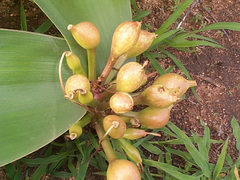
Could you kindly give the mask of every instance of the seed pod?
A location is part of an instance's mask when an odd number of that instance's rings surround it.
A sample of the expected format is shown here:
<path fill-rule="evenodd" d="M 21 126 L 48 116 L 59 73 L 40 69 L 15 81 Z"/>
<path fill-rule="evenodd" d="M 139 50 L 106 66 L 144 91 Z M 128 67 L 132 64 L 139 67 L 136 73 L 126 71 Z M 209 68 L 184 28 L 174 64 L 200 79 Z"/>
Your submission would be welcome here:
<path fill-rule="evenodd" d="M 133 128 L 127 128 L 123 137 L 123 138 L 131 140 L 136 140 L 136 139 L 144 137 L 148 135 L 158 136 L 160 137 L 161 135 L 157 133 L 146 132 L 145 130 Z"/>
<path fill-rule="evenodd" d="M 106 116 L 103 120 L 103 126 L 105 131 L 108 132 L 108 135 L 115 139 L 117 139 L 121 138 L 124 134 L 126 130 L 126 125 L 124 121 L 119 117 L 115 115 L 110 115 Z"/>
<path fill-rule="evenodd" d="M 65 91 L 66 95 L 73 99 L 78 100 L 78 97 L 76 91 L 79 90 L 90 91 L 90 83 L 88 79 L 84 76 L 79 74 L 75 74 L 77 75 L 74 75 L 68 78 L 68 80 L 66 82 L 65 87 Z"/>
<path fill-rule="evenodd" d="M 78 98 L 79 102 L 85 105 L 87 105 L 92 102 L 93 98 L 93 96 L 92 92 L 88 91 L 82 92 L 84 91 L 79 90 L 78 92 L 77 90 L 78 96 Z"/>
<path fill-rule="evenodd" d="M 81 74 L 85 76 L 86 76 L 86 75 L 83 69 L 79 58 L 73 53 L 69 51 L 66 51 L 65 54 L 67 63 L 69 67 L 73 72 L 75 74 Z"/>
<path fill-rule="evenodd" d="M 133 109 L 134 103 L 132 98 L 128 93 L 122 92 L 117 92 L 110 98 L 110 102 L 109 103 L 111 108 L 114 112 L 118 114 L 120 113 L 124 113 L 129 111 Z"/>
<path fill-rule="evenodd" d="M 132 92 L 136 90 L 141 86 L 143 82 L 146 78 L 145 76 L 146 76 L 143 66 L 136 62 L 130 62 L 126 64 L 119 70 L 117 77 L 116 84 L 116 86 L 118 91 L 123 92 Z"/>
<path fill-rule="evenodd" d="M 114 32 L 112 40 L 111 51 L 111 56 L 115 59 L 119 57 L 119 56 L 133 48 L 135 44 L 136 44 L 139 37 L 141 27 L 141 23 L 139 22 L 126 21 L 126 22 L 121 23 L 116 29 Z"/>
<path fill-rule="evenodd" d="M 126 59 L 137 56 L 145 51 L 149 48 L 153 41 L 157 36 L 157 34 L 148 32 L 149 31 L 141 30 L 139 36 L 139 38 L 137 42 L 133 48 L 126 52 Z"/>
<path fill-rule="evenodd" d="M 82 132 L 82 128 L 91 122 L 91 115 L 92 114 L 88 113 L 76 123 L 72 125 L 71 126 L 69 129 L 69 137 L 72 141 L 73 140 L 81 136 Z"/>
<path fill-rule="evenodd" d="M 141 100 L 139 103 L 147 105 L 151 107 L 160 108 L 164 108 L 168 107 L 172 104 L 176 102 L 178 102 L 182 100 L 182 99 L 172 95 L 170 90 L 167 88 L 161 85 L 152 85 L 143 91 L 140 96 L 141 96 L 140 99 Z"/>
<path fill-rule="evenodd" d="M 140 174 L 138 169 L 136 165 L 133 163 L 127 160 L 121 159 L 116 159 L 116 160 L 109 164 L 107 171 L 107 180 L 141 180 Z"/>
<path fill-rule="evenodd" d="M 89 22 L 82 22 L 76 25 L 71 25 L 73 24 L 68 25 L 67 29 L 71 32 L 74 38 L 80 46 L 81 46 L 85 49 L 92 49 L 96 48 L 100 41 L 100 34 L 96 26 L 93 24 Z"/>
<path fill-rule="evenodd" d="M 118 142 L 121 146 L 129 158 L 131 159 L 138 164 L 142 163 L 142 159 L 140 154 L 138 150 L 131 144 L 125 139 L 124 138 L 120 138 L 117 140 Z"/>
<path fill-rule="evenodd" d="M 154 85 L 162 85 L 166 87 L 171 91 L 174 96 L 180 97 L 186 92 L 189 87 L 193 87 L 198 85 L 197 84 L 196 81 L 192 80 L 188 80 L 177 74 L 173 73 L 167 73 L 169 74 L 165 74 L 159 77 L 155 80 Z"/>
<path fill-rule="evenodd" d="M 143 110 L 138 112 L 137 118 L 140 122 L 142 126 L 148 129 L 156 129 L 164 127 L 167 123 L 170 117 L 170 111 L 172 107 L 171 105 L 170 107 L 164 108 L 163 109 L 155 108 L 148 107 Z"/>

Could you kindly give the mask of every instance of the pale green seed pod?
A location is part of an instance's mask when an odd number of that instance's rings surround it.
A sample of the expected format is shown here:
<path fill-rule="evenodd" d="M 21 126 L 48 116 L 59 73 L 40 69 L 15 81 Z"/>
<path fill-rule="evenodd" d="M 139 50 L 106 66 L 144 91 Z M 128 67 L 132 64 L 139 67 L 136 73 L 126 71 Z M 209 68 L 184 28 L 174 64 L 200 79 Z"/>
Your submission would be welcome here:
<path fill-rule="evenodd" d="M 127 21 L 122 23 L 115 29 L 112 40 L 111 51 L 111 56 L 115 59 L 117 58 L 124 53 L 128 51 L 135 46 L 139 37 L 141 27 L 141 23 L 139 22 Z"/>
<path fill-rule="evenodd" d="M 137 42 L 134 47 L 127 52 L 126 53 L 126 57 L 127 59 L 133 57 L 137 56 L 144 52 L 149 48 L 153 41 L 157 36 L 157 34 L 148 32 L 149 31 L 141 30 L 139 36 L 139 38 Z"/>
<path fill-rule="evenodd" d="M 145 130 L 141 129 L 131 128 L 127 128 L 123 137 L 123 138 L 131 140 L 135 140 L 146 136 L 149 135 L 157 136 L 160 137 L 161 135 L 157 133 L 147 132 Z"/>
<path fill-rule="evenodd" d="M 125 139 L 124 138 L 120 138 L 117 140 L 118 142 L 121 146 L 129 158 L 131 159 L 138 164 L 142 163 L 142 159 L 140 154 L 138 150 L 131 144 Z"/>
<path fill-rule="evenodd" d="M 91 91 L 85 91 L 84 93 L 80 91 L 76 91 L 78 92 L 78 99 L 81 104 L 87 105 L 93 101 L 93 95 Z"/>
<path fill-rule="evenodd" d="M 107 171 L 107 180 L 141 180 L 141 177 L 138 169 L 137 166 L 133 163 L 127 160 L 121 159 L 117 159 L 115 160 L 109 164 Z"/>
<path fill-rule="evenodd" d="M 122 66 L 117 75 L 116 83 L 117 91 L 124 92 L 132 92 L 138 89 L 143 83 L 146 79 L 146 75 L 142 65 L 136 62 L 130 62 Z"/>
<path fill-rule="evenodd" d="M 87 22 L 82 22 L 76 25 L 71 25 L 73 24 L 68 25 L 67 29 L 71 32 L 74 38 L 80 46 L 81 46 L 85 49 L 93 49 L 97 47 L 100 41 L 100 34 L 96 26 L 90 22 L 85 21 Z"/>
<path fill-rule="evenodd" d="M 133 109 L 134 103 L 132 97 L 131 98 L 130 94 L 123 92 L 117 92 L 110 98 L 110 102 L 109 103 L 111 108 L 114 112 L 118 114 L 127 112 Z"/>
<path fill-rule="evenodd" d="M 75 74 L 81 74 L 85 76 L 86 76 L 86 74 L 83 69 L 79 58 L 73 53 L 69 51 L 66 51 L 65 54 L 67 63 L 69 67 L 73 72 Z"/>
<path fill-rule="evenodd" d="M 175 73 L 167 73 L 169 74 L 165 74 L 159 77 L 155 80 L 154 85 L 162 85 L 170 90 L 174 96 L 181 97 L 188 89 L 188 88 L 192 87 L 197 86 L 197 85 L 196 81 L 192 80 L 188 80 L 182 77 L 182 76 Z"/>
<path fill-rule="evenodd" d="M 69 129 L 69 137 L 72 141 L 73 140 L 81 136 L 82 132 L 82 128 L 91 122 L 91 115 L 92 114 L 88 113 L 82 117 L 79 121 L 72 125 L 71 126 Z"/>

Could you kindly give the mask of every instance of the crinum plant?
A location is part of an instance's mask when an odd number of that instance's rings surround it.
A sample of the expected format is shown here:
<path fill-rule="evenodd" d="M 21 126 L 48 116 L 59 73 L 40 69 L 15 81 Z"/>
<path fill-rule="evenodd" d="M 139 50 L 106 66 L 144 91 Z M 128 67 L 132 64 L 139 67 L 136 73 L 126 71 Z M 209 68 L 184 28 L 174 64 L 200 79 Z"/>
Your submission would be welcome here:
<path fill-rule="evenodd" d="M 150 135 L 160 136 L 154 132 L 147 132 L 139 127 L 147 129 L 157 129 L 165 126 L 169 119 L 171 109 L 174 103 L 178 102 L 189 87 L 196 86 L 196 81 L 187 80 L 176 74 L 167 74 L 160 68 L 159 72 L 162 76 L 141 93 L 132 93 L 146 82 L 148 75 L 144 70 L 144 66 L 134 62 L 123 64 L 127 59 L 134 57 L 145 51 L 150 50 L 158 46 L 162 47 L 177 47 L 186 48 L 192 46 L 186 43 L 186 38 L 191 37 L 191 33 L 185 33 L 175 30 L 165 32 L 171 23 L 177 18 L 177 14 L 183 11 L 192 1 L 188 0 L 176 12 L 174 18 L 168 20 L 154 33 L 149 33 L 141 29 L 141 22 L 132 22 L 130 4 L 128 0 L 114 1 L 109 0 L 99 1 L 94 0 L 82 1 L 68 1 L 60 0 L 52 1 L 34 0 L 37 4 L 61 32 L 63 38 L 34 33 L 0 29 L 1 73 L 1 95 L 0 144 L 4 146 L 0 150 L 0 167 L 36 150 L 52 141 L 69 129 L 69 133 L 66 137 L 72 140 L 81 136 L 83 127 L 88 125 L 96 130 L 99 140 L 98 145 L 102 146 L 109 164 L 107 174 L 109 180 L 118 177 L 124 179 L 140 179 L 140 172 L 144 171 L 140 152 L 127 140 L 133 140 Z M 113 148 L 109 136 L 114 139 L 119 146 L 135 164 L 128 160 L 119 158 Z M 239 29 L 239 25 L 233 24 L 220 24 L 212 27 L 207 27 L 203 30 L 219 28 L 221 25 L 235 30 Z M 131 111 L 134 105 L 143 104 L 149 106 L 140 112 Z M 213 43 L 200 41 L 200 45 L 220 46 Z M 116 81 L 112 80 L 120 67 Z M 166 38 L 170 38 L 169 43 L 161 42 Z M 151 61 L 152 53 L 146 53 Z M 172 56 L 167 51 L 161 50 L 166 54 Z M 90 35 L 90 39 L 81 38 Z"/>

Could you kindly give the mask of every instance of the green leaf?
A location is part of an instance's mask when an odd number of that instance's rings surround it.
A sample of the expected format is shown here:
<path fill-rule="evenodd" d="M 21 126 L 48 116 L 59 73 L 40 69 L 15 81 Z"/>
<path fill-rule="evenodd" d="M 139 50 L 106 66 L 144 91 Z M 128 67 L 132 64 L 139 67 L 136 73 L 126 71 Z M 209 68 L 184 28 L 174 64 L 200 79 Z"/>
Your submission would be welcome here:
<path fill-rule="evenodd" d="M 237 148 L 240 154 L 240 130 L 239 125 L 235 117 L 233 117 L 231 123 L 231 125 L 233 129 L 233 134 L 236 140 L 236 148 Z"/>
<path fill-rule="evenodd" d="M 61 56 L 62 52 L 68 49 L 66 42 L 62 39 L 40 34 L 0 29 L 0 65 L 1 69 L 0 74 L 0 97 L 1 101 L 0 106 L 0 144 L 5 144 L 0 149 L 0 167 L 38 149 L 52 141 L 67 130 L 69 126 L 81 118 L 85 111 L 75 104 L 70 102 L 63 98 L 63 93 L 60 86 L 58 76 L 58 63 Z M 62 73 L 64 80 L 71 75 L 65 63 L 62 69 Z"/>
<path fill-rule="evenodd" d="M 53 24 L 49 19 L 47 20 L 42 24 L 41 25 L 41 26 L 36 29 L 35 32 L 38 33 L 44 33 L 50 29 Z"/>
<path fill-rule="evenodd" d="M 213 178 L 214 180 L 217 179 L 223 167 L 225 159 L 227 147 L 228 146 L 228 142 L 229 138 L 226 139 L 228 140 L 226 140 L 221 152 L 220 156 L 219 157 L 215 168 L 213 174 Z"/>
<path fill-rule="evenodd" d="M 150 14 L 150 11 L 148 10 L 144 11 L 142 11 L 137 14 L 137 15 L 133 17 L 133 21 L 141 21 L 143 17 L 144 17 Z"/>
<path fill-rule="evenodd" d="M 42 179 L 41 178 L 42 176 L 45 172 L 47 168 L 47 165 L 40 165 L 31 177 L 30 180 Z"/>
<path fill-rule="evenodd" d="M 193 137 L 195 142 L 197 143 L 199 152 L 201 153 L 204 158 L 208 161 L 209 160 L 208 157 L 208 149 L 206 147 L 205 143 L 203 141 L 203 139 L 202 139 L 194 133 L 192 132 Z"/>
<path fill-rule="evenodd" d="M 209 30 L 225 29 L 233 30 L 238 31 L 240 31 L 240 23 L 232 22 L 218 22 L 220 23 L 215 23 L 207 26 L 199 30 L 194 31 L 195 33 L 198 32 Z"/>
<path fill-rule="evenodd" d="M 156 33 L 160 35 L 164 33 L 166 29 L 168 29 L 170 25 L 176 21 L 182 14 L 185 10 L 193 1 L 194 0 L 185 0 L 184 2 L 179 5 L 179 6 L 174 12 L 162 25 L 156 32 Z"/>
<path fill-rule="evenodd" d="M 156 168 L 164 171 L 174 177 L 178 179 L 191 180 L 199 179 L 199 177 L 195 177 L 190 175 L 187 175 L 180 173 L 178 168 L 174 166 L 164 163 L 151 160 L 143 159 L 143 163 L 150 166 L 156 167 Z"/>
<path fill-rule="evenodd" d="M 169 122 L 168 125 L 172 130 L 174 132 L 178 135 L 178 139 L 181 139 L 184 143 L 188 151 L 196 163 L 202 170 L 204 174 L 208 177 L 210 177 L 211 173 L 209 169 L 209 165 L 207 161 L 203 156 L 195 147 L 192 143 L 188 136 L 172 123 Z"/>
<path fill-rule="evenodd" d="M 104 67 L 108 58 L 110 51 L 111 41 L 113 33 L 117 26 L 122 22 L 131 20 L 131 10 L 129 0 L 80 0 L 81 1 L 73 0 L 70 1 L 62 0 L 47 1 L 43 0 L 35 0 L 36 3 L 43 11 L 60 31 L 68 43 L 72 52 L 80 57 L 84 69 L 87 70 L 87 64 L 86 51 L 77 44 L 73 38 L 71 34 L 67 29 L 68 24 L 77 24 L 83 21 L 89 21 L 93 23 L 98 29 L 100 33 L 101 38 L 99 46 L 97 48 L 97 75 L 99 75 Z"/>
<path fill-rule="evenodd" d="M 206 41 L 199 41 L 201 40 L 195 41 L 191 41 L 184 40 L 180 41 L 168 44 L 172 47 L 189 47 L 204 46 L 210 46 L 218 48 L 223 48 L 222 46 L 217 44 Z"/>
<path fill-rule="evenodd" d="M 20 12 L 21 26 L 21 30 L 26 31 L 27 31 L 26 15 L 25 12 L 24 7 L 22 1 L 21 2 Z"/>
<path fill-rule="evenodd" d="M 165 71 L 162 67 L 154 57 L 152 54 L 153 53 L 150 53 L 146 52 L 145 55 L 150 61 L 153 66 L 158 72 L 160 75 L 161 75 L 165 74 Z"/>

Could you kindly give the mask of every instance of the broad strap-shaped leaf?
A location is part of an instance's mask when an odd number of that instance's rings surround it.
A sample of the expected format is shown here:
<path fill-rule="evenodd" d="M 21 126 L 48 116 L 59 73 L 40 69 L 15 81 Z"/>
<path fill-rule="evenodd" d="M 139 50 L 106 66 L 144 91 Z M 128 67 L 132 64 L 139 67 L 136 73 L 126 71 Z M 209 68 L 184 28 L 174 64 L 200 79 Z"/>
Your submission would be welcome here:
<path fill-rule="evenodd" d="M 81 118 L 85 111 L 78 106 L 64 99 L 58 78 L 58 63 L 63 51 L 68 49 L 67 43 L 62 39 L 40 34 L 0 29 L 0 65 L 1 69 L 0 74 L 0 143 L 0 166 L 4 165 L 26 155 L 47 144 L 59 136 L 67 130 L 69 126 Z M 62 74 L 65 80 L 71 75 L 65 63 L 63 67 Z"/>
<path fill-rule="evenodd" d="M 83 68 L 87 69 L 86 51 L 83 49 L 76 43 L 71 34 L 67 29 L 68 24 L 77 24 L 83 21 L 89 21 L 95 25 L 98 29 L 100 33 L 101 38 L 100 43 L 97 48 L 97 75 L 99 75 L 104 67 L 108 58 L 110 51 L 111 41 L 113 33 L 117 26 L 122 22 L 131 20 L 131 13 L 130 4 L 129 0 L 66 0 L 34 0 L 37 4 L 45 13 L 51 20 L 59 30 L 67 41 L 71 49 L 75 54 L 79 56 L 82 62 Z"/>

